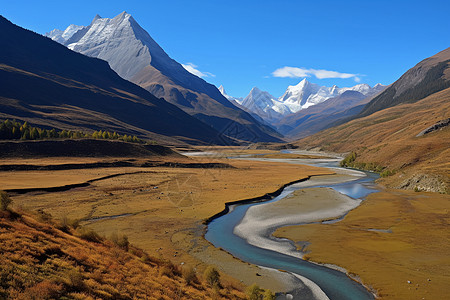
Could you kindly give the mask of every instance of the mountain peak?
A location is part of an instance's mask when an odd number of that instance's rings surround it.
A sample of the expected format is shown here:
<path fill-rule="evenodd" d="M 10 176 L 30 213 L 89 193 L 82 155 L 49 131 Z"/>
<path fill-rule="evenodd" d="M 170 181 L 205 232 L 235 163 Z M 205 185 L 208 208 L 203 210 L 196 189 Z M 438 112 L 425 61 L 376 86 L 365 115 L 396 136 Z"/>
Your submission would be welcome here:
<path fill-rule="evenodd" d="M 132 19 L 132 16 L 125 11 L 123 11 L 123 12 L 116 16 L 117 17 L 112 18 L 113 21 L 115 21 L 119 23 L 125 20 Z"/>
<path fill-rule="evenodd" d="M 296 86 L 304 86 L 310 83 L 309 82 L 306 78 L 302 79 Z"/>
<path fill-rule="evenodd" d="M 259 88 L 255 86 L 255 87 L 252 88 L 250 92 L 251 93 L 261 93 L 262 92 Z"/>
<path fill-rule="evenodd" d="M 93 23 L 97 20 L 103 18 L 98 14 L 96 14 L 96 15 L 93 19 L 91 23 Z"/>

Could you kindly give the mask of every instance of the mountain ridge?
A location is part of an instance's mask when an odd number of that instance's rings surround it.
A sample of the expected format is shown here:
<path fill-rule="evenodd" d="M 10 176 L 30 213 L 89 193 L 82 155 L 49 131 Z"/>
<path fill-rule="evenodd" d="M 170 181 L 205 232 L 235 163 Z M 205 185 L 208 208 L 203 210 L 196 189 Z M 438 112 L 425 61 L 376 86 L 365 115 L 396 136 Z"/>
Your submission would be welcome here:
<path fill-rule="evenodd" d="M 234 143 L 205 124 L 190 116 L 178 108 L 152 95 L 140 87 L 121 78 L 111 70 L 107 62 L 99 59 L 88 57 L 72 51 L 50 39 L 14 25 L 2 16 L 0 22 L 0 76 L 2 83 L 0 90 L 0 117 L 5 118 L 23 120 L 38 125 L 50 126 L 62 129 L 83 130 L 105 130 L 119 132 L 171 143 L 180 143 L 177 139 L 201 144 L 218 143 Z"/>
<path fill-rule="evenodd" d="M 90 25 L 76 33 L 70 38 L 64 44 L 73 50 L 89 56 L 105 59 L 119 75 L 143 87 L 157 97 L 162 98 L 184 110 L 191 115 L 210 125 L 223 134 L 245 141 L 281 141 L 281 135 L 268 126 L 261 124 L 249 114 L 234 105 L 224 97 L 216 87 L 202 79 L 188 72 L 181 64 L 170 58 L 167 54 L 135 20 L 131 15 L 124 12 L 111 19 L 105 18 L 94 18 Z"/>

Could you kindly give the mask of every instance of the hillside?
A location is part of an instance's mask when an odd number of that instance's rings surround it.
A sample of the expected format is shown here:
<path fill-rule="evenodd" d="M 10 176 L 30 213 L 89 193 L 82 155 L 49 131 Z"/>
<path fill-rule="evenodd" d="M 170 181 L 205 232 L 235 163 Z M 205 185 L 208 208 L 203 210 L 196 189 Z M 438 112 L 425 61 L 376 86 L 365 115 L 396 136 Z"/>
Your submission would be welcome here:
<path fill-rule="evenodd" d="M 121 78 L 109 67 L 107 62 L 76 53 L 49 39 L 19 27 L 0 16 L 0 79 L 2 83 L 0 87 L 0 118 L 27 121 L 31 124 L 62 129 L 87 131 L 91 130 L 104 130 L 151 139 L 173 144 L 180 140 L 186 142 L 200 144 L 229 144 L 233 142 L 212 128 L 167 102 L 157 98 L 138 86 Z"/>
<path fill-rule="evenodd" d="M 19 214 L 0 210 L 0 279 L 0 299 L 204 299 L 208 298 L 221 299 L 244 299 L 243 293 L 229 287 L 213 289 L 204 281 L 191 272 L 191 277 L 186 275 L 187 267 L 176 266 L 169 262 L 152 257 L 127 242 L 127 238 L 119 235 L 107 240 L 90 231 L 76 230 L 66 225 L 53 222 L 48 214 L 42 212 L 36 217 L 26 214 Z"/>
<path fill-rule="evenodd" d="M 443 90 L 414 103 L 402 104 L 376 112 L 366 117 L 356 119 L 342 125 L 325 130 L 314 135 L 300 140 L 294 144 L 301 148 L 316 149 L 343 153 L 354 151 L 356 155 L 356 160 L 352 165 L 364 168 L 384 167 L 385 175 L 391 175 L 381 180 L 387 185 L 392 187 L 448 193 L 450 185 L 450 126 L 440 128 L 424 135 L 418 136 L 424 130 L 450 117 L 450 88 Z"/>
<path fill-rule="evenodd" d="M 281 141 L 281 135 L 271 128 L 258 122 L 248 113 L 236 107 L 225 98 L 215 86 L 189 72 L 179 63 L 171 58 L 136 21 L 130 14 L 123 12 L 113 18 L 102 18 L 97 15 L 89 25 L 77 31 L 72 31 L 72 35 L 62 40 L 62 44 L 75 51 L 89 56 L 107 60 L 113 70 L 123 78 L 139 85 L 157 97 L 162 98 L 216 129 L 220 132 L 237 139 L 248 141 Z M 54 36 L 54 31 L 47 35 L 61 42 L 62 35 Z"/>
<path fill-rule="evenodd" d="M 400 77 L 395 83 L 390 86 L 382 93 L 372 100 L 355 118 L 367 116 L 375 112 L 386 108 L 405 103 L 413 103 L 444 89 L 450 87 L 450 47 L 420 62 Z"/>

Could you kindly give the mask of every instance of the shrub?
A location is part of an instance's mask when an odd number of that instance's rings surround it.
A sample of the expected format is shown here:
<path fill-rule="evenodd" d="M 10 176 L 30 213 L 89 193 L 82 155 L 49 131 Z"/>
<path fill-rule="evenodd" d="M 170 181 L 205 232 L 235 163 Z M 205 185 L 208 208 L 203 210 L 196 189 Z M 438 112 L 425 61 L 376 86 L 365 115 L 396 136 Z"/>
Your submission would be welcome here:
<path fill-rule="evenodd" d="M 127 251 L 129 250 L 129 246 L 130 244 L 127 236 L 125 235 L 121 235 L 120 237 L 117 233 L 113 233 L 110 238 L 110 239 L 115 245 L 124 250 Z"/>
<path fill-rule="evenodd" d="M 204 277 L 207 283 L 211 286 L 219 286 L 220 284 L 220 275 L 219 273 L 214 267 L 210 266 L 208 267 L 207 267 L 204 273 Z"/>
<path fill-rule="evenodd" d="M 45 281 L 40 282 L 33 286 L 29 287 L 24 291 L 23 295 L 25 298 L 34 299 L 54 299 L 59 298 L 60 295 L 63 289 L 63 287 L 61 284 L 57 284 L 48 280 L 43 280 Z"/>
<path fill-rule="evenodd" d="M 356 159 L 357 157 L 357 156 L 356 152 L 352 152 L 346 156 L 340 163 L 340 166 L 343 167 L 351 167 Z"/>
<path fill-rule="evenodd" d="M 247 286 L 246 293 L 247 295 L 249 300 L 260 300 L 261 296 L 261 290 L 258 285 L 254 284 L 248 287 Z"/>
<path fill-rule="evenodd" d="M 397 172 L 394 170 L 384 170 L 384 171 L 380 173 L 381 178 L 382 177 L 386 177 L 394 175 Z"/>
<path fill-rule="evenodd" d="M 70 270 L 67 274 L 69 281 L 70 286 L 74 288 L 75 290 L 83 288 L 84 284 L 83 280 L 83 276 L 78 270 L 72 269 L 74 270 Z"/>
<path fill-rule="evenodd" d="M 189 284 L 192 282 L 195 282 L 197 279 L 195 269 L 190 266 L 185 266 L 182 271 L 182 275 L 188 285 Z"/>
<path fill-rule="evenodd" d="M 2 191 L 0 191 L 0 204 L 1 210 L 6 211 L 13 201 L 12 200 L 6 192 Z"/>
<path fill-rule="evenodd" d="M 103 240 L 101 236 L 98 233 L 91 229 L 87 229 L 81 228 L 79 237 L 81 238 L 88 241 L 95 242 L 100 242 Z"/>
<path fill-rule="evenodd" d="M 263 295 L 263 300 L 275 300 L 275 295 L 270 291 L 272 290 L 266 289 Z"/>

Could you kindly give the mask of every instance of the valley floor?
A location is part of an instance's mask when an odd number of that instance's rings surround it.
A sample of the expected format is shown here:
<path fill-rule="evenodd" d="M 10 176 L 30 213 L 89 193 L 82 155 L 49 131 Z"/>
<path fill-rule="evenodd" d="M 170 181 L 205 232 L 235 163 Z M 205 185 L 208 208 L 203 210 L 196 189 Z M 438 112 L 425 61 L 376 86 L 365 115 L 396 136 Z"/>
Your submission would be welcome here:
<path fill-rule="evenodd" d="M 203 238 L 205 227 L 204 220 L 223 210 L 224 203 L 261 196 L 276 190 L 284 184 L 310 176 L 332 174 L 329 169 L 275 162 L 266 162 L 225 159 L 236 154 L 262 154 L 271 158 L 273 151 L 256 150 L 239 150 L 227 149 L 218 154 L 210 155 L 218 149 L 210 149 L 209 157 L 198 156 L 189 158 L 155 158 L 151 161 L 140 158 L 100 158 L 4 159 L 0 162 L 0 168 L 9 165 L 27 165 L 90 164 L 98 162 L 126 161 L 132 164 L 125 167 L 109 167 L 80 169 L 0 171 L 0 187 L 5 190 L 17 190 L 11 194 L 15 207 L 33 211 L 43 210 L 57 219 L 80 219 L 82 226 L 90 228 L 105 236 L 110 236 L 115 233 L 126 234 L 131 242 L 154 256 L 169 259 L 176 264 L 194 266 L 201 272 L 208 265 L 214 265 L 229 276 L 224 280 L 235 285 L 238 278 L 245 285 L 256 284 L 275 291 L 287 291 L 292 289 L 292 282 L 279 272 L 259 268 L 234 258 L 223 250 L 215 248 Z M 342 221 L 332 224 L 313 224 L 280 228 L 275 234 L 299 242 L 308 242 L 305 258 L 315 262 L 334 264 L 344 268 L 378 293 L 379 297 L 385 299 L 438 299 L 448 294 L 450 236 L 447 229 L 450 219 L 450 197 L 445 195 L 394 190 L 387 190 L 380 193 L 371 194 L 363 204 L 349 213 Z M 79 187 L 64 189 L 47 189 L 75 184 L 85 184 Z M 155 167 L 155 162 L 174 163 L 173 167 Z M 43 189 L 20 194 L 20 189 L 39 188 Z"/>
<path fill-rule="evenodd" d="M 131 162 L 133 166 L 77 169 L 44 170 L 0 171 L 0 186 L 5 190 L 16 190 L 11 194 L 15 207 L 33 211 L 42 210 L 58 219 L 81 219 L 81 225 L 93 229 L 100 234 L 108 237 L 115 233 L 127 235 L 131 243 L 143 249 L 153 256 L 169 259 L 176 264 L 190 265 L 195 267 L 201 272 L 208 265 L 216 265 L 221 270 L 236 278 L 242 279 L 245 285 L 256 283 L 265 288 L 278 291 L 287 291 L 293 288 L 279 272 L 261 269 L 238 260 L 225 252 L 212 246 L 202 236 L 205 229 L 204 220 L 223 210 L 227 202 L 257 197 L 276 190 L 284 184 L 313 175 L 330 174 L 329 170 L 313 167 L 281 163 L 229 160 L 220 155 L 212 157 L 180 158 L 154 158 L 152 162 L 141 158 L 132 159 L 65 158 L 45 159 L 2 159 L 0 166 L 15 165 L 51 166 L 64 164 L 85 165 L 100 162 L 124 161 Z M 193 163 L 205 164 L 205 167 L 143 167 L 144 164 L 153 165 L 156 159 L 181 165 Z M 211 167 L 207 165 L 216 162 L 227 164 L 230 167 Z M 235 150 L 227 150 L 224 156 L 237 154 Z M 21 194 L 20 189 L 32 189 L 36 190 Z M 59 188 L 57 187 L 75 185 L 75 188 Z M 231 277 L 227 280 L 235 282 Z M 260 153 L 265 151 L 252 151 Z"/>
<path fill-rule="evenodd" d="M 337 265 L 344 268 L 352 275 L 357 277 L 366 285 L 370 287 L 383 299 L 444 299 L 450 292 L 449 283 L 450 277 L 450 259 L 449 255 L 450 239 L 448 228 L 450 221 L 450 196 L 433 193 L 421 193 L 398 190 L 388 190 L 378 193 L 370 194 L 362 204 L 347 215 L 342 221 L 331 224 L 313 224 L 284 227 L 277 230 L 275 236 L 288 238 L 297 242 L 309 242 L 308 246 L 302 250 L 307 252 L 304 258 L 316 262 Z"/>

